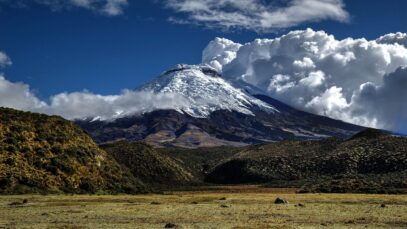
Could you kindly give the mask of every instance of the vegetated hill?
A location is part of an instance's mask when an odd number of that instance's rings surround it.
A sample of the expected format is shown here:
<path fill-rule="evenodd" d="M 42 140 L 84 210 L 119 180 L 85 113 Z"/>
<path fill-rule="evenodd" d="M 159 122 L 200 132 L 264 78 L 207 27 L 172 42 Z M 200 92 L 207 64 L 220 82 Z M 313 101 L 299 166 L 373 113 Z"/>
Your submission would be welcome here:
<path fill-rule="evenodd" d="M 100 146 L 102 148 L 112 156 L 124 167 L 128 168 L 136 178 L 140 179 L 143 183 L 157 190 L 189 189 L 198 186 L 205 186 L 204 179 L 208 172 L 216 166 L 221 160 L 226 160 L 242 150 L 242 147 L 230 147 L 226 146 L 194 149 L 176 148 L 155 148 L 148 144 L 141 142 L 118 141 L 112 143 L 104 144 Z"/>
<path fill-rule="evenodd" d="M 123 166 L 129 168 L 134 177 L 138 178 L 144 183 L 152 187 L 158 188 L 163 187 L 170 187 L 195 184 L 199 182 L 197 178 L 185 167 L 177 161 L 162 153 L 157 151 L 153 147 L 143 143 L 130 143 L 126 141 L 120 141 L 113 143 L 107 144 L 100 146 L 103 148 L 111 155 Z"/>
<path fill-rule="evenodd" d="M 202 182 L 211 169 L 218 165 L 220 161 L 226 160 L 232 157 L 236 154 L 244 149 L 243 147 L 220 146 L 222 147 L 199 148 L 195 149 L 175 148 L 157 148 L 156 150 L 161 153 L 167 155 L 177 162 L 182 166 L 187 169 L 193 174 L 195 178 Z"/>
<path fill-rule="evenodd" d="M 112 193 L 131 193 L 144 192 L 144 187 L 142 183 L 133 177 L 127 169 L 122 167 L 104 151 L 100 149 L 84 131 L 71 122 L 59 117 L 18 111 L 12 109 L 0 108 L 0 193 L 7 194 L 30 193 L 93 193 L 97 192 Z"/>
<path fill-rule="evenodd" d="M 151 108 L 136 113 L 128 111 L 123 111 L 114 120 L 98 116 L 75 121 L 84 129 L 99 143 L 105 143 L 119 140 L 138 141 L 145 141 L 155 146 L 162 147 L 172 147 L 195 148 L 225 146 L 238 146 L 287 140 L 299 140 L 320 139 L 330 137 L 336 137 L 347 138 L 362 130 L 362 127 L 329 118 L 300 111 L 276 100 L 261 94 L 262 92 L 252 88 L 248 91 L 247 85 L 235 85 L 222 78 L 219 73 L 207 66 L 193 66 L 181 65 L 176 68 L 166 72 L 151 82 L 136 90 L 138 92 L 152 92 L 160 95 L 169 94 L 178 97 L 172 101 L 176 103 L 171 106 Z"/>
<path fill-rule="evenodd" d="M 378 130 L 368 129 L 347 140 L 333 138 L 317 141 L 284 141 L 279 143 L 251 146 L 228 160 L 220 164 L 210 172 L 206 178 L 208 182 L 229 184 L 246 183 L 267 183 L 271 186 L 287 186 L 302 187 L 302 191 L 331 192 L 351 192 L 392 193 L 407 192 L 407 138 L 392 136 Z"/>

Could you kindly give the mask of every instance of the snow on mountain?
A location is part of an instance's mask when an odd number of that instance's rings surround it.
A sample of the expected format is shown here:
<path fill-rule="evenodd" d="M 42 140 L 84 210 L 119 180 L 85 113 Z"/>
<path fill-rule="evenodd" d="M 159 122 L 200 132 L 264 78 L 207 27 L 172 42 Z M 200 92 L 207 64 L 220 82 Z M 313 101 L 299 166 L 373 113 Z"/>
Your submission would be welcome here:
<path fill-rule="evenodd" d="M 126 139 L 130 141 L 144 141 L 157 147 L 179 147 L 190 148 L 224 146 L 222 145 L 239 146 L 249 144 L 289 140 L 318 139 L 332 136 L 348 138 L 363 128 L 335 120 L 311 114 L 297 110 L 267 96 L 256 93 L 256 88 L 249 87 L 242 82 L 234 82 L 226 81 L 214 68 L 203 65 L 178 65 L 176 68 L 166 71 L 154 80 L 137 89 L 130 92 L 131 96 L 113 101 L 117 108 L 121 108 L 130 103 L 135 105 L 133 110 L 125 110 L 111 119 L 79 120 L 75 122 L 88 132 L 99 143 L 103 143 Z"/>
<path fill-rule="evenodd" d="M 255 98 L 245 91 L 235 87 L 230 83 L 224 80 L 214 68 L 202 65 L 177 65 L 176 68 L 167 71 L 157 78 L 138 89 L 135 91 L 148 91 L 159 94 L 177 94 L 182 96 L 187 102 L 173 108 L 179 112 L 188 114 L 194 117 L 204 118 L 209 116 L 213 111 L 222 110 L 235 111 L 249 115 L 254 115 L 251 109 L 254 107 L 269 112 L 279 112 L 275 108 Z"/>

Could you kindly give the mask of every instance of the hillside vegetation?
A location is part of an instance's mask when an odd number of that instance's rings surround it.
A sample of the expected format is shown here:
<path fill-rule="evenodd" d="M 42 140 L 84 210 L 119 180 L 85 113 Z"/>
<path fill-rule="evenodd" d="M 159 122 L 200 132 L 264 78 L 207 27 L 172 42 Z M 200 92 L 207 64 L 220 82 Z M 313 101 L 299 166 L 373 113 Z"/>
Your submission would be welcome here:
<path fill-rule="evenodd" d="M 202 182 L 206 176 L 210 171 L 212 169 L 222 161 L 226 160 L 232 157 L 244 149 L 243 147 L 220 146 L 222 147 L 199 148 L 195 149 L 175 148 L 160 148 L 154 149 L 162 154 L 166 155 L 172 158 L 185 168 L 188 169 L 195 178 Z"/>
<path fill-rule="evenodd" d="M 195 178 L 187 168 L 175 160 L 164 154 L 159 152 L 151 146 L 144 143 L 130 143 L 126 141 L 122 141 L 101 146 L 123 166 L 129 168 L 134 177 L 138 178 L 144 183 L 154 187 L 177 186 L 191 184 L 199 181 Z"/>
<path fill-rule="evenodd" d="M 104 151 L 99 148 L 85 132 L 74 124 L 59 117 L 18 111 L 12 109 L 0 108 L 0 193 L 89 193 L 101 192 L 110 193 L 136 193 L 145 191 L 141 182 L 133 177 L 126 168 L 121 166 Z"/>
<path fill-rule="evenodd" d="M 407 189 L 407 138 L 393 136 L 377 130 L 368 129 L 355 135 L 351 139 L 329 138 L 323 140 L 289 141 L 240 147 L 223 146 L 219 147 L 191 149 L 171 148 L 155 148 L 145 143 L 120 141 L 99 146 L 81 129 L 73 123 L 56 116 L 50 116 L 0 108 L 0 193 L 7 194 L 38 193 L 137 193 L 156 190 L 187 190 L 196 188 L 200 189 L 212 184 L 261 184 L 272 187 L 292 187 L 303 192 L 352 192 L 375 193 L 404 193 Z"/>
<path fill-rule="evenodd" d="M 221 163 L 208 174 L 205 181 L 216 183 L 231 184 L 254 183 L 267 183 L 272 187 L 280 186 L 285 187 L 289 186 L 302 187 L 303 192 L 315 191 L 320 192 L 357 192 L 380 193 L 395 193 L 406 192 L 407 188 L 407 138 L 392 136 L 377 130 L 368 129 L 347 140 L 333 138 L 317 141 L 286 141 L 277 143 L 253 146 L 247 148 L 226 161 Z"/>

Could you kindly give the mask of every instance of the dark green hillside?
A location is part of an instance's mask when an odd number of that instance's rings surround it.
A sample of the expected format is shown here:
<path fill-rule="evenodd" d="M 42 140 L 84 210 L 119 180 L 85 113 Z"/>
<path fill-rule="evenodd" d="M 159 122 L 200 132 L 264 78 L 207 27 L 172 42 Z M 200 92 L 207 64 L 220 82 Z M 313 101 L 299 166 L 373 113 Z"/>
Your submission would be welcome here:
<path fill-rule="evenodd" d="M 332 138 L 316 141 L 289 141 L 241 147 L 221 147 L 192 149 L 166 148 L 156 149 L 144 143 L 132 143 L 121 141 L 104 145 L 99 148 L 93 140 L 81 129 L 73 123 L 56 116 L 51 116 L 0 108 L 0 193 L 5 194 L 32 193 L 139 193 L 148 190 L 189 189 L 194 185 L 205 186 L 209 183 L 228 184 L 260 183 L 275 187 L 297 187 L 306 192 L 353 192 L 376 193 L 401 193 L 407 191 L 407 138 L 393 136 L 377 130 L 368 129 L 355 135 L 347 140 Z"/>
<path fill-rule="evenodd" d="M 161 148 L 155 149 L 172 158 L 178 162 L 184 167 L 188 169 L 195 177 L 202 181 L 203 181 L 208 172 L 221 162 L 230 158 L 245 148 L 240 147 L 222 146 L 221 147 L 201 148 L 194 149 L 176 148 Z"/>
<path fill-rule="evenodd" d="M 104 151 L 100 149 L 86 133 L 74 124 L 59 117 L 18 111 L 12 109 L 0 108 L 0 193 L 58 193 L 62 192 L 71 193 L 93 193 L 97 192 L 114 193 L 120 192 L 133 193 L 144 191 L 142 183 L 134 178 L 127 169 L 122 167 Z"/>
<path fill-rule="evenodd" d="M 143 143 L 130 143 L 126 141 L 122 141 L 104 145 L 102 147 L 119 162 L 123 166 L 128 167 L 133 175 L 144 183 L 154 187 L 170 187 L 179 186 L 197 183 L 198 181 L 188 169 L 166 155 L 158 151 L 152 147 Z"/>
<path fill-rule="evenodd" d="M 319 141 L 290 141 L 249 147 L 212 170 L 210 174 L 206 177 L 206 181 L 216 183 L 268 183 L 272 186 L 303 186 L 303 191 L 334 192 L 369 192 L 373 193 L 380 192 L 398 193 L 407 191 L 407 138 L 393 136 L 377 130 L 368 129 L 345 141 L 333 138 Z"/>

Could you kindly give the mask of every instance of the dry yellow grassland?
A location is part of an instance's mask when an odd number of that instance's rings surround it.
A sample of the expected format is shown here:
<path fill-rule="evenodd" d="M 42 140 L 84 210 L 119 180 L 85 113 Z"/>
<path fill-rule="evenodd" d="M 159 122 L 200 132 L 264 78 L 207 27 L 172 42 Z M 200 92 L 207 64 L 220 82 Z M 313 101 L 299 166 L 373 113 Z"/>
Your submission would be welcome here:
<path fill-rule="evenodd" d="M 268 192 L 263 189 L 256 192 L 253 188 L 248 190 L 228 191 L 177 192 L 164 195 L 119 195 L 115 196 L 101 195 L 77 195 L 71 196 L 67 195 L 45 196 L 34 195 L 16 196 L 0 196 L 0 228 L 163 228 L 168 223 L 173 223 L 179 228 L 345 228 L 407 228 L 407 195 L 330 194 L 298 194 L 272 189 Z M 290 202 L 286 205 L 278 205 L 274 204 L 275 197 L 282 197 Z M 9 205 L 13 202 L 21 202 L 27 198 L 28 203 L 20 205 Z M 297 206 L 300 202 L 304 207 Z"/>

